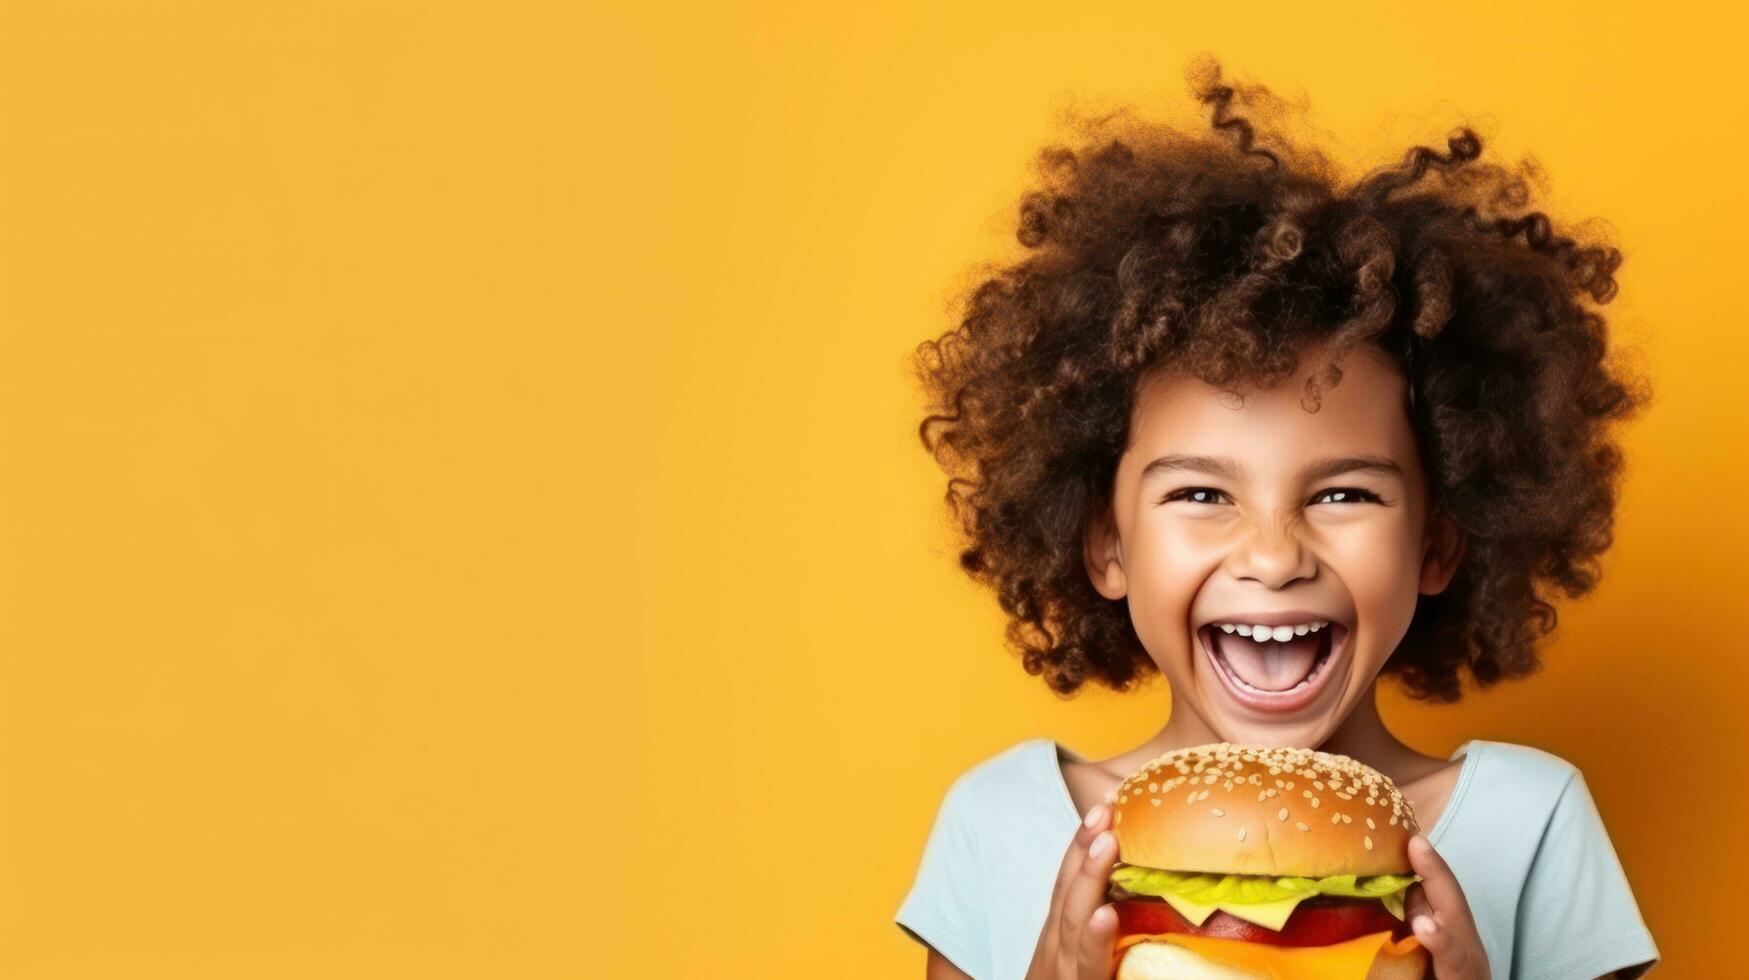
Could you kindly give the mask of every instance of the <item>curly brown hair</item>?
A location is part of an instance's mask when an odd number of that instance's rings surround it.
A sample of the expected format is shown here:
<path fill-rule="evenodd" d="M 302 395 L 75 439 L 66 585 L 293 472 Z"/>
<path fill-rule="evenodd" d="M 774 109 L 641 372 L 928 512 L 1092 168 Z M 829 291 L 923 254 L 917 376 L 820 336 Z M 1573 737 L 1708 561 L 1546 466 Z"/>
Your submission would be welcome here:
<path fill-rule="evenodd" d="M 1610 424 L 1633 415 L 1646 401 L 1644 384 L 1610 355 L 1600 306 L 1613 298 L 1621 252 L 1591 234 L 1584 243 L 1557 232 L 1545 212 L 1523 213 L 1540 172 L 1527 160 L 1514 170 L 1481 161 L 1481 139 L 1466 125 L 1449 134 L 1446 154 L 1422 145 L 1348 183 L 1329 159 L 1257 120 L 1279 112 L 1285 103 L 1260 84 L 1223 84 L 1219 65 L 1206 59 L 1190 67 L 1191 92 L 1211 110 L 1212 129 L 1190 132 L 1123 111 L 1088 120 L 1067 114 L 1084 133 L 1081 147 L 1047 146 L 1037 156 L 1038 184 L 1020 199 L 1017 238 L 1027 252 L 1010 264 L 985 265 L 961 297 L 959 327 L 918 346 L 911 364 L 930 402 L 918 436 L 949 477 L 946 502 L 959 531 L 961 568 L 996 593 L 1024 668 L 1065 697 L 1091 679 L 1120 692 L 1157 670 L 1131 626 L 1126 602 L 1097 594 L 1083 560 L 1083 533 L 1110 498 L 1139 384 L 1156 369 L 1179 369 L 1221 388 L 1280 383 L 1297 369 L 1301 350 L 1322 352 L 1303 393 L 1302 406 L 1316 412 L 1321 388 L 1339 382 L 1343 355 L 1359 343 L 1375 344 L 1394 357 L 1409 378 L 1412 423 L 1427 467 L 1432 507 L 1450 517 L 1467 539 L 1463 564 L 1445 592 L 1421 597 L 1407 635 L 1384 668 L 1412 698 L 1450 703 L 1461 698 L 1460 667 L 1482 687 L 1538 670 L 1537 642 L 1555 627 L 1552 592 L 1578 598 L 1599 581 L 1598 557 L 1609 546 L 1621 459 Z M 1249 120 L 1233 112 L 1235 99 L 1254 110 Z"/>

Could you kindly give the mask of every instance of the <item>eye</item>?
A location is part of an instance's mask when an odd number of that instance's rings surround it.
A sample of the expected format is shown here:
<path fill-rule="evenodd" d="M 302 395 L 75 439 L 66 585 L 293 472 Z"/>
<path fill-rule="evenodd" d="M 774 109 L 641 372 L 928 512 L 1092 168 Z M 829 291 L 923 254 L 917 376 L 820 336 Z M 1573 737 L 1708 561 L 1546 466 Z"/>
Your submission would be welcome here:
<path fill-rule="evenodd" d="M 1367 490 L 1355 487 L 1339 487 L 1324 490 L 1315 495 L 1311 503 L 1325 502 L 1330 503 L 1382 503 L 1381 498 Z"/>
<path fill-rule="evenodd" d="M 1202 504 L 1217 504 L 1230 501 L 1223 492 L 1212 488 L 1204 487 L 1189 487 L 1171 491 L 1160 502 L 1183 501 Z"/>

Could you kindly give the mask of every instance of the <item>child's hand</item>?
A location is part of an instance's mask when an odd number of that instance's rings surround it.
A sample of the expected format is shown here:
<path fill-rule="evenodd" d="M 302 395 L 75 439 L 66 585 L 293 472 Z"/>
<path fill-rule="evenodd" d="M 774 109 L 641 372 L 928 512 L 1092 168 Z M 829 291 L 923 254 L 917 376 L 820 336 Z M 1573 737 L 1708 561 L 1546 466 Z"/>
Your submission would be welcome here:
<path fill-rule="evenodd" d="M 1111 809 L 1108 803 L 1093 808 L 1067 849 L 1054 886 L 1049 911 L 1025 980 L 1111 980 L 1117 920 L 1115 910 L 1105 903 L 1110 876 L 1117 859 L 1116 839 L 1107 831 Z"/>
<path fill-rule="evenodd" d="M 1424 879 L 1411 886 L 1405 904 L 1405 913 L 1417 938 L 1429 951 L 1432 961 L 1432 976 L 1437 980 L 1492 980 L 1489 962 L 1464 894 L 1451 870 L 1423 835 L 1417 834 L 1410 841 L 1408 851 L 1413 871 Z"/>

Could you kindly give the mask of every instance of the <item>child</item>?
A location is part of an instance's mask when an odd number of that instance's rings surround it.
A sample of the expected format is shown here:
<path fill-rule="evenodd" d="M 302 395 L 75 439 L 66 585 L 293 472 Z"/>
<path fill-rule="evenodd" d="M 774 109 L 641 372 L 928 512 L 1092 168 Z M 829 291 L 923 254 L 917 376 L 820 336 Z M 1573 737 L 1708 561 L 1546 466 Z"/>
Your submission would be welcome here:
<path fill-rule="evenodd" d="M 1382 677 L 1424 701 L 1458 701 L 1464 671 L 1480 686 L 1532 674 L 1555 616 L 1549 597 L 1588 593 L 1610 536 L 1620 458 L 1610 428 L 1644 403 L 1639 384 L 1609 364 L 1601 305 L 1613 296 L 1620 252 L 1556 234 L 1544 213 L 1506 216 L 1528 199 L 1524 179 L 1478 161 L 1482 143 L 1468 128 L 1343 187 L 1324 156 L 1272 139 L 1231 111 L 1235 96 L 1260 111 L 1274 105 L 1266 89 L 1225 85 L 1210 65 L 1195 86 L 1216 132 L 1197 136 L 1119 116 L 1092 123 L 1121 133 L 1041 154 L 1044 187 L 1022 200 L 1018 238 L 1030 254 L 977 286 L 958 329 L 919 348 L 918 368 L 935 406 L 920 435 L 950 475 L 948 500 L 967 535 L 961 566 L 997 592 L 1024 668 L 1065 697 L 1090 681 L 1121 691 L 1158 672 L 1174 694 L 1169 721 L 1143 744 L 1107 760 L 1086 759 L 1048 739 L 1026 740 L 972 767 L 948 789 L 897 923 L 927 946 L 929 977 L 1109 977 L 1115 922 L 1102 885 L 1115 861 L 1104 800 L 1125 775 L 1169 749 L 1219 741 L 1311 747 L 1352 756 L 1393 778 L 1428 831 L 1409 850 L 1417 874 L 1407 911 L 1440 979 L 1639 977 L 1660 958 L 1581 773 L 1560 757 L 1525 745 L 1471 739 L 1446 760 L 1418 754 L 1383 727 L 1373 698 Z"/>

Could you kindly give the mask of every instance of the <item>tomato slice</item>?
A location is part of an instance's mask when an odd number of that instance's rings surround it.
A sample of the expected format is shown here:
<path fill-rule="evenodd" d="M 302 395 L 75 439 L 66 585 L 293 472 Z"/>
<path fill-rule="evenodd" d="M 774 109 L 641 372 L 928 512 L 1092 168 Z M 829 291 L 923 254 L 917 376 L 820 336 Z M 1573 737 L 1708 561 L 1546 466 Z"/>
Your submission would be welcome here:
<path fill-rule="evenodd" d="M 1118 918 L 1118 937 L 1134 934 L 1180 933 L 1225 938 L 1277 946 L 1324 946 L 1388 930 L 1397 941 L 1411 933 L 1407 923 L 1391 914 L 1379 900 L 1329 896 L 1319 896 L 1299 903 L 1279 932 L 1217 910 L 1210 915 L 1199 928 L 1161 899 L 1137 898 L 1113 902 Z"/>

